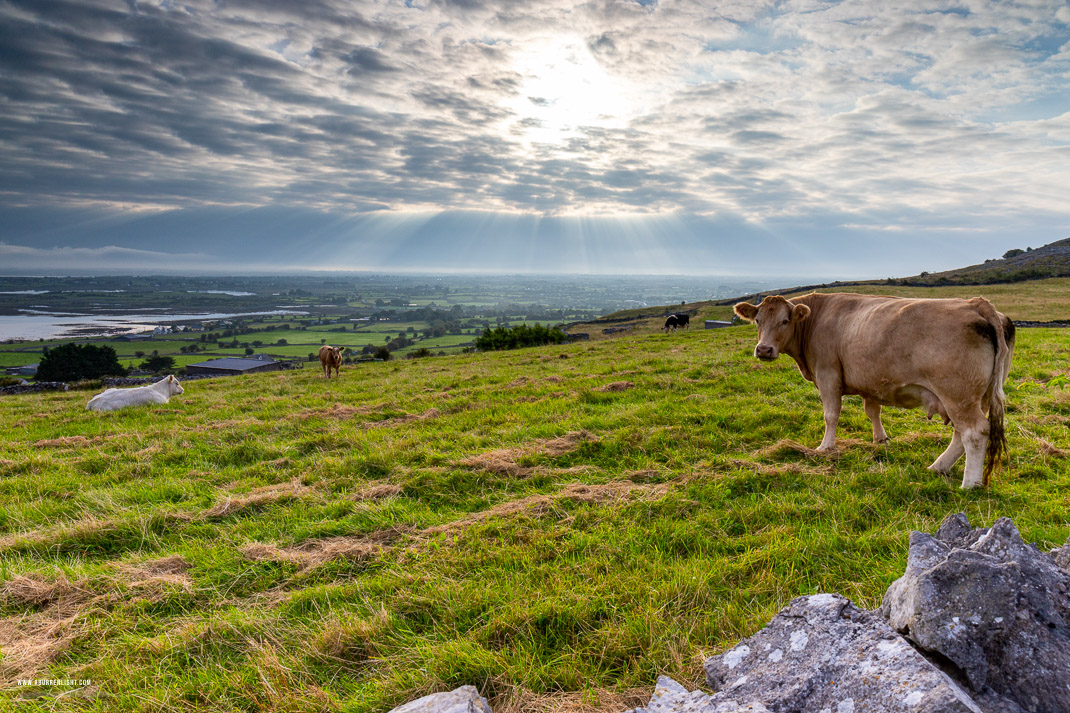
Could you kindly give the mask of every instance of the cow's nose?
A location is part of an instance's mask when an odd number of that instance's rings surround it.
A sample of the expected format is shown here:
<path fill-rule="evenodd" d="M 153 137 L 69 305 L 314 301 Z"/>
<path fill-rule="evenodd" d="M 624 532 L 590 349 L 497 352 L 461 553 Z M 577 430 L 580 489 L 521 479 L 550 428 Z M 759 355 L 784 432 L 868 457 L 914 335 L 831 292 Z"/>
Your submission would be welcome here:
<path fill-rule="evenodd" d="M 764 344 L 760 344 L 755 347 L 754 355 L 759 359 L 766 360 L 775 359 L 777 355 L 775 347 L 772 345 Z"/>

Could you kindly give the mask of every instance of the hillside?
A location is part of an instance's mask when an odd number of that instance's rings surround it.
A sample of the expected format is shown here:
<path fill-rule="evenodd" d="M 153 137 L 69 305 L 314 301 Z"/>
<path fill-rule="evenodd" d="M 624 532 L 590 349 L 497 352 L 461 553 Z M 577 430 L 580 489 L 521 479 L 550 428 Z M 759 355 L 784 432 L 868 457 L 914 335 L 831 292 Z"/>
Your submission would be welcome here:
<path fill-rule="evenodd" d="M 823 292 L 851 292 L 909 297 L 986 297 L 1001 311 L 1017 322 L 1070 322 L 1070 278 L 1052 278 L 1005 284 L 936 286 L 909 286 L 880 283 L 839 283 L 786 289 L 780 293 L 788 296 L 805 294 L 815 290 Z M 702 329 L 705 319 L 728 320 L 732 318 L 732 306 L 739 301 L 759 301 L 767 293 L 742 296 L 726 300 L 694 302 L 681 305 L 667 305 L 615 312 L 593 321 L 568 325 L 567 330 L 570 334 L 586 333 L 592 341 L 661 331 L 667 314 L 675 312 L 688 312 L 691 316 L 692 329 Z"/>
<path fill-rule="evenodd" d="M 950 284 L 973 285 L 983 285 L 999 283 L 1010 283 L 1056 277 L 1070 277 L 1070 237 L 1036 248 L 1008 250 L 1004 258 L 986 260 L 984 263 L 937 273 L 924 272 L 919 275 L 894 281 L 906 285 L 946 285 Z"/>
<path fill-rule="evenodd" d="M 1062 449 L 1070 409 L 1063 330 L 1037 329 L 1020 338 L 1008 385 L 1010 462 L 990 492 L 960 492 L 961 463 L 948 481 L 924 469 L 945 446 L 951 431 L 916 411 L 886 410 L 890 446 L 874 448 L 859 400 L 847 398 L 841 432 L 845 447 L 835 458 L 812 454 L 823 428 L 818 394 L 786 359 L 765 365 L 752 359 L 753 326 L 667 335 L 654 333 L 565 346 L 343 367 L 341 380 L 324 381 L 310 370 L 195 382 L 165 406 L 101 414 L 84 411 L 87 391 L 0 398 L 0 697 L 20 710 L 381 711 L 428 692 L 474 683 L 499 711 L 616 711 L 647 701 L 656 674 L 665 673 L 693 687 L 701 680 L 701 659 L 753 633 L 794 596 L 821 591 L 841 592 L 869 608 L 904 567 L 909 530 L 933 531 L 947 514 L 963 510 L 979 526 L 1010 515 L 1026 538 L 1048 549 L 1070 536 L 1070 453 Z M 18 686 L 24 678 L 91 680 L 86 686 Z"/>
<path fill-rule="evenodd" d="M 791 296 L 813 292 L 850 292 L 911 297 L 962 297 L 985 296 L 1014 321 L 1049 322 L 1070 322 L 1070 237 L 1035 249 L 1007 251 L 1010 257 L 988 260 L 982 264 L 936 273 L 925 272 L 913 277 L 863 281 L 842 281 L 784 288 L 777 293 Z M 700 327 L 705 319 L 731 320 L 733 304 L 742 301 L 758 301 L 768 293 L 753 293 L 731 298 L 617 311 L 594 320 L 571 324 L 566 330 L 573 334 L 584 333 L 595 340 L 631 332 L 649 332 L 662 328 L 667 315 L 674 312 L 687 312 L 696 326 Z"/>

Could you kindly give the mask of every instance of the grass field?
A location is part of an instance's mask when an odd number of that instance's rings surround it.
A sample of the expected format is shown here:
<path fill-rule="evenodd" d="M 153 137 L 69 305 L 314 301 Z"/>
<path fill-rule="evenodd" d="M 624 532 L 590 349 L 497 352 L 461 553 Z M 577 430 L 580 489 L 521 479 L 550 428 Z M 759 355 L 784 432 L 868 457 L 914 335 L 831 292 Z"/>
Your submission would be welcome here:
<path fill-rule="evenodd" d="M 814 456 L 823 428 L 818 393 L 786 358 L 768 365 L 753 360 L 754 327 L 672 334 L 648 333 L 595 343 L 349 366 L 328 383 L 311 370 L 192 382 L 168 405 L 101 414 L 83 410 L 91 391 L 0 397 L 0 707 L 27 711 L 383 711 L 422 694 L 473 683 L 490 699 L 496 713 L 543 710 L 620 710 L 646 701 L 659 672 L 699 686 L 702 660 L 753 633 L 796 595 L 837 591 L 870 608 L 904 568 L 910 529 L 933 530 L 947 515 L 964 509 L 976 527 L 1012 516 L 1026 540 L 1048 549 L 1070 537 L 1070 388 L 1054 377 L 1069 374 L 1070 331 L 1021 329 L 1008 385 L 1010 462 L 987 492 L 960 492 L 961 461 L 947 480 L 924 469 L 945 448 L 951 429 L 926 420 L 921 411 L 885 410 L 890 446 L 873 447 L 859 399 L 846 399 L 838 455 Z M 88 686 L 18 686 L 24 678 L 91 680 Z"/>

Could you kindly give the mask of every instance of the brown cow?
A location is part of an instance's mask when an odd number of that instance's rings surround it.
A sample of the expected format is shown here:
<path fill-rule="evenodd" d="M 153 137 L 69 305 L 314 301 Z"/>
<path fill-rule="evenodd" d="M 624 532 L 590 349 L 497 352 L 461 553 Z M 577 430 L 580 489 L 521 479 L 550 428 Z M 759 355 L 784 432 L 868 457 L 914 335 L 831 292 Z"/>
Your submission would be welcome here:
<path fill-rule="evenodd" d="M 1002 386 L 1009 372 L 1015 333 L 1013 323 L 984 299 L 914 299 L 854 294 L 810 294 L 789 300 L 781 296 L 769 296 L 759 305 L 738 303 L 734 313 L 757 324 L 759 340 L 753 355 L 769 362 L 783 353 L 795 359 L 804 378 L 817 385 L 824 409 L 825 433 L 818 451 L 833 451 L 843 395 L 861 395 L 877 443 L 889 440 L 880 419 L 881 406 L 924 407 L 930 417 L 937 413 L 955 429 L 950 445 L 928 468 L 945 475 L 965 451 L 966 459 L 962 488 L 972 488 L 988 484 L 991 473 L 1007 451 L 1004 430 L 1005 397 Z"/>
<path fill-rule="evenodd" d="M 318 354 L 325 377 L 329 380 L 331 368 L 334 368 L 336 377 L 339 376 L 339 369 L 342 362 L 342 353 L 347 347 L 332 347 L 328 345 L 323 345 L 320 349 Z"/>

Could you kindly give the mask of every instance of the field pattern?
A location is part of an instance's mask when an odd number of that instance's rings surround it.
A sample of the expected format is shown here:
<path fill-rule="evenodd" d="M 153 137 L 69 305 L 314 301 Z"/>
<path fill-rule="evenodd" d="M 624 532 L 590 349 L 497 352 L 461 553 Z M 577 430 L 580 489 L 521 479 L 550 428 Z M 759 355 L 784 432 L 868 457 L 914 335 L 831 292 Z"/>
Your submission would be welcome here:
<path fill-rule="evenodd" d="M 924 469 L 945 448 L 951 430 L 915 411 L 885 410 L 890 446 L 874 447 L 859 398 L 846 399 L 838 454 L 815 456 L 823 427 L 818 393 L 786 358 L 768 365 L 753 360 L 754 327 L 671 334 L 654 333 L 566 346 L 347 366 L 328 383 L 311 370 L 192 382 L 168 405 L 100 414 L 83 410 L 91 392 L 52 393 L 0 399 L 0 706 L 26 711 L 380 711 L 430 692 L 473 683 L 499 712 L 615 710 L 645 702 L 659 672 L 697 686 L 703 659 L 754 632 L 794 596 L 830 590 L 871 608 L 904 567 L 910 529 L 933 530 L 945 516 L 963 509 L 977 526 L 1012 516 L 1025 539 L 1052 548 L 1070 536 L 1068 332 L 1049 329 L 1021 329 L 1008 385 L 1010 460 L 989 492 L 960 492 L 961 461 L 947 480 Z M 92 680 L 88 686 L 18 686 L 26 678 Z"/>

